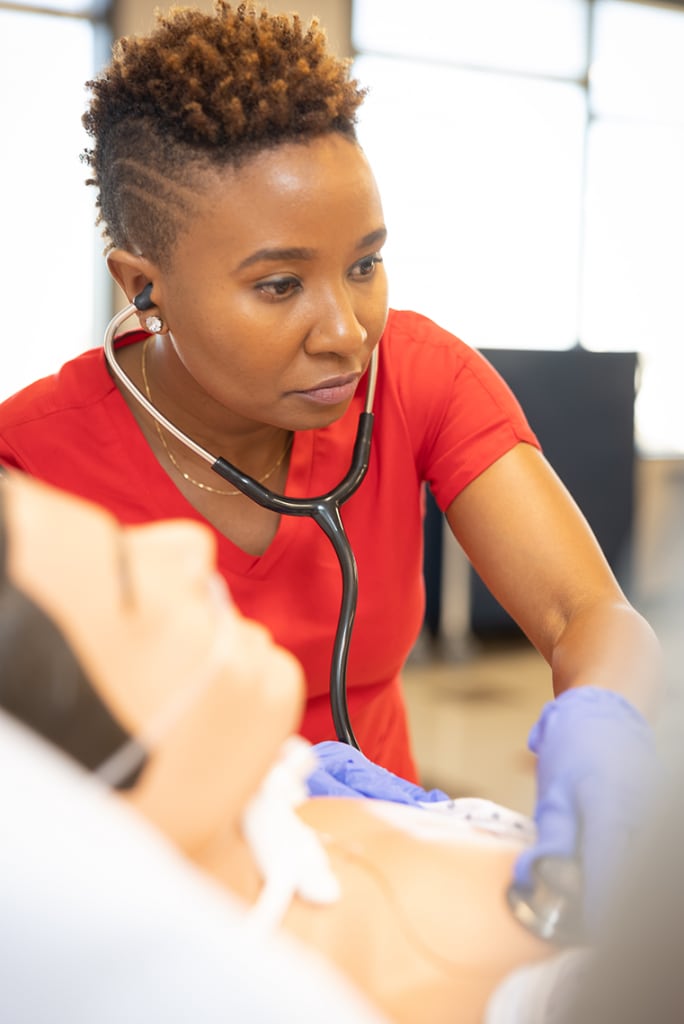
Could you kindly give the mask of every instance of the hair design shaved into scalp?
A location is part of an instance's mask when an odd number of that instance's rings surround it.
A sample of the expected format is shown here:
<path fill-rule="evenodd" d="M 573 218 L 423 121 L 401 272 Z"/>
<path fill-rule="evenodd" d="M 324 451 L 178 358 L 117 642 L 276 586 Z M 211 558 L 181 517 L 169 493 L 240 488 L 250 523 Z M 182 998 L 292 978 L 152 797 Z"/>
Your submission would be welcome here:
<path fill-rule="evenodd" d="M 275 15 L 249 2 L 234 7 L 222 0 L 216 0 L 213 15 L 193 8 L 172 8 L 167 15 L 157 14 L 157 26 L 147 37 L 124 37 L 115 44 L 110 65 L 88 85 L 93 97 L 82 121 L 96 145 L 83 153 L 94 174 L 88 182 L 98 188 L 98 216 L 108 248 L 118 247 L 139 252 L 161 265 L 167 264 L 175 239 L 194 208 L 194 198 L 202 188 L 201 173 L 236 166 L 254 154 L 286 142 L 304 142 L 323 133 L 339 132 L 355 140 L 356 112 L 366 93 L 349 76 L 349 63 L 328 53 L 326 37 L 315 19 L 305 28 L 298 15 Z"/>

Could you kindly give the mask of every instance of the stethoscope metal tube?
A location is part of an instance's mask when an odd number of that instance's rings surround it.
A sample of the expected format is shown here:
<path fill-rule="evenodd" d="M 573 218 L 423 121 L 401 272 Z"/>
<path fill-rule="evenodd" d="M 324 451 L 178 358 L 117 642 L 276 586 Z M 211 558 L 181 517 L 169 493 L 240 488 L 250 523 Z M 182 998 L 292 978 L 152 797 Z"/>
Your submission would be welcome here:
<path fill-rule="evenodd" d="M 112 318 L 106 330 L 103 343 L 105 358 L 110 369 L 121 384 L 146 411 L 155 420 L 181 443 L 210 465 L 212 470 L 262 507 L 281 514 L 312 518 L 330 540 L 338 560 L 342 576 L 342 597 L 331 662 L 330 679 L 330 704 L 336 734 L 339 740 L 359 749 L 349 718 L 346 681 L 349 649 L 358 599 L 358 575 L 356 561 L 341 518 L 340 507 L 358 489 L 368 470 L 373 424 L 373 405 L 377 375 L 378 347 L 373 350 L 368 370 L 367 387 L 364 411 L 360 414 L 356 438 L 349 469 L 340 483 L 323 495 L 307 498 L 288 497 L 271 491 L 227 461 L 210 453 L 160 413 L 123 371 L 114 355 L 114 337 L 119 326 L 138 310 L 133 302 Z"/>

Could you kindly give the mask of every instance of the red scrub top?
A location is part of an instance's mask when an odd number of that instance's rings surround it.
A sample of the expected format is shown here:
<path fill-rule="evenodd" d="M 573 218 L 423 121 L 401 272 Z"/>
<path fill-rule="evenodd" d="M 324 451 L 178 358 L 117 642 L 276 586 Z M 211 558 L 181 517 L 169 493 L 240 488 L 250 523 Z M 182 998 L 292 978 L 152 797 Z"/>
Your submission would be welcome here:
<path fill-rule="evenodd" d="M 422 561 L 424 482 L 428 484 L 443 511 L 468 483 L 520 441 L 539 446 L 513 394 L 489 363 L 461 341 L 417 313 L 391 311 L 380 345 L 373 440 L 368 475 L 341 513 L 359 568 L 359 601 L 349 658 L 348 695 L 351 724 L 364 754 L 405 777 L 416 779 L 399 673 L 420 631 L 424 612 Z M 127 525 L 180 516 L 204 521 L 173 484 L 174 467 L 161 468 L 110 376 L 100 347 L 69 361 L 56 374 L 36 382 L 0 405 L 0 461 L 105 506 Z M 334 551 L 318 526 L 306 519 L 282 517 L 274 540 L 262 556 L 251 556 L 217 533 L 219 567 L 241 612 L 264 623 L 277 641 L 298 656 L 306 674 L 308 698 L 300 732 L 313 742 L 335 738 L 328 698 L 330 660 L 341 595 L 340 571 Z M 321 494 L 333 487 L 347 472 L 365 392 L 365 379 L 344 416 L 326 429 L 297 432 L 293 443 L 286 492 L 294 497 Z M 137 330 L 124 336 L 116 345 L 140 344 L 147 335 Z"/>

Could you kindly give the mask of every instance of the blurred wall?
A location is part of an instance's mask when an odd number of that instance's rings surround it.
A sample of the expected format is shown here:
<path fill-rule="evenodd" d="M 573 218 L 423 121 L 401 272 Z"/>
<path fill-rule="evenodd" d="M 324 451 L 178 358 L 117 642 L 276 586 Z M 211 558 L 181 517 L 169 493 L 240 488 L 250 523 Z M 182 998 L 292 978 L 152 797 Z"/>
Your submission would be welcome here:
<path fill-rule="evenodd" d="M 325 30 L 333 50 L 339 57 L 347 57 L 351 55 L 351 0 L 318 0 L 317 4 L 306 0 L 289 4 L 275 0 L 265 5 L 274 13 L 287 13 L 295 10 L 307 22 L 313 17 L 317 17 Z M 154 9 L 168 10 L 172 3 L 160 3 L 155 0 L 115 0 L 114 7 L 113 28 L 115 36 L 127 34 L 144 34 L 154 25 Z M 207 11 L 213 10 L 213 0 L 187 0 L 182 6 L 194 6 Z"/>

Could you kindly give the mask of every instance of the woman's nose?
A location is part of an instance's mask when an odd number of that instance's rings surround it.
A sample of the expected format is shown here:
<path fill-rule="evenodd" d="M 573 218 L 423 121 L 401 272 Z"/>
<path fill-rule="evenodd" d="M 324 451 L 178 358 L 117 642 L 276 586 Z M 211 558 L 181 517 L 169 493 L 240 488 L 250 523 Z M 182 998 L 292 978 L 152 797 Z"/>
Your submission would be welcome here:
<path fill-rule="evenodd" d="M 311 353 L 327 352 L 345 356 L 356 353 L 364 346 L 368 333 L 360 321 L 348 295 L 342 292 L 329 297 L 327 301 L 318 308 L 316 317 L 307 340 L 307 350 Z"/>

